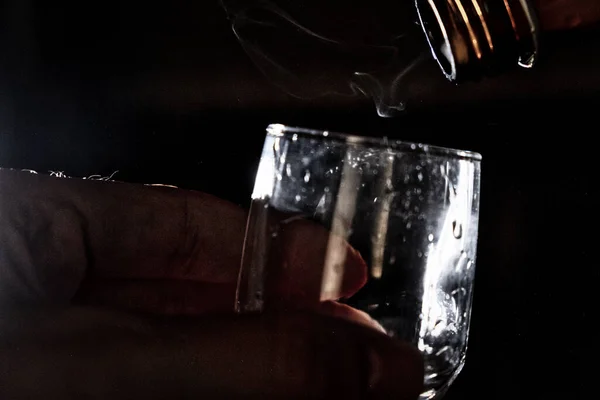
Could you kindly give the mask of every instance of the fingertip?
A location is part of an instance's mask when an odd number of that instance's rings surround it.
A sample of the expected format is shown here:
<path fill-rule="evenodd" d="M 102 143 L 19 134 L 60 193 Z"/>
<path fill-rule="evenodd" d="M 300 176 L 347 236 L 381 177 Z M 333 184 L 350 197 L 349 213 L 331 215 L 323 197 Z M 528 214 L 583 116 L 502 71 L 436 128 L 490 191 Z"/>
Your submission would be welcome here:
<path fill-rule="evenodd" d="M 274 298 L 290 303 L 306 305 L 315 305 L 324 300 L 333 300 L 345 297 L 350 297 L 363 287 L 367 280 L 367 265 L 360 253 L 343 239 L 335 237 L 332 233 L 314 222 L 305 220 L 294 220 L 281 226 L 280 231 L 272 246 L 272 255 L 268 270 L 268 285 Z M 325 265 L 332 252 L 332 245 L 337 255 L 339 245 L 345 246 L 346 250 L 341 257 L 342 268 L 336 270 L 336 274 L 341 274 L 340 281 L 333 286 L 335 290 L 324 290 L 324 281 L 329 278 L 325 274 Z M 340 247 L 342 253 L 345 247 Z"/>
<path fill-rule="evenodd" d="M 334 301 L 327 301 L 320 304 L 315 310 L 320 314 L 338 318 L 370 328 L 381 333 L 386 334 L 385 329 L 374 319 L 365 312 L 357 309 L 345 304 Z"/>
<path fill-rule="evenodd" d="M 346 298 L 351 296 L 357 292 L 366 284 L 368 277 L 368 267 L 360 252 L 347 243 L 347 252 L 343 280 L 341 288 L 340 298 Z"/>
<path fill-rule="evenodd" d="M 380 399 L 392 398 L 406 400 L 414 400 L 418 399 L 423 390 L 424 378 L 424 366 L 423 359 L 419 351 L 414 347 L 406 343 L 390 339 L 384 343 L 383 341 L 372 343 L 369 352 L 369 391 L 373 398 Z"/>
<path fill-rule="evenodd" d="M 299 332 L 303 335 L 304 351 L 314 355 L 302 360 L 310 362 L 302 367 L 314 371 L 306 375 L 306 387 L 311 387 L 314 393 L 325 393 L 338 398 L 362 398 L 385 399 L 416 400 L 423 389 L 424 366 L 420 352 L 412 345 L 389 337 L 373 330 L 373 328 L 351 323 L 342 319 L 329 316 L 293 313 L 279 319 L 278 329 L 289 332 L 285 336 L 295 337 Z"/>

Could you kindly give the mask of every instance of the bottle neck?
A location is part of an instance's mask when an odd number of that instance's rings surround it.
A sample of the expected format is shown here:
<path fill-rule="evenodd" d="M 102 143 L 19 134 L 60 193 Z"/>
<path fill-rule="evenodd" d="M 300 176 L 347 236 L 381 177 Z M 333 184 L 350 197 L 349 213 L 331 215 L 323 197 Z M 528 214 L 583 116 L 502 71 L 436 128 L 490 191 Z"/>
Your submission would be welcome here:
<path fill-rule="evenodd" d="M 539 26 L 532 3 L 528 0 L 415 0 L 421 26 L 426 36 L 432 53 L 446 77 L 453 82 L 476 80 L 483 76 L 495 75 L 516 64 L 527 69 L 533 67 L 537 59 Z"/>
<path fill-rule="evenodd" d="M 563 30 L 587 25 L 600 20 L 600 3 L 596 0 L 416 0 L 415 2 L 422 28 L 426 36 L 432 53 L 447 79 L 454 82 L 477 80 L 483 76 L 496 75 L 517 65 L 526 68 L 532 68 L 536 63 L 538 56 L 539 31 L 544 30 Z"/>

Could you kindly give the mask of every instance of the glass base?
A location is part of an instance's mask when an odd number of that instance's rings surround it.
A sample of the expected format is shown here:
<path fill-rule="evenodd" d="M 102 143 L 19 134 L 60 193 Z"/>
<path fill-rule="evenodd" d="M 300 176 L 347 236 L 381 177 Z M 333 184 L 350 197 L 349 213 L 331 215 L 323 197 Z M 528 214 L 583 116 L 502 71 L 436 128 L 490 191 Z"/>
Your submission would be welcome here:
<path fill-rule="evenodd" d="M 461 371 L 464 365 L 464 359 L 452 373 L 448 374 L 448 376 L 441 376 L 437 375 L 434 380 L 443 382 L 445 383 L 437 387 L 428 389 L 419 396 L 419 400 L 437 400 L 442 399 Z M 428 379 L 426 376 L 425 387 L 435 386 L 434 382 L 429 381 L 428 383 Z"/>

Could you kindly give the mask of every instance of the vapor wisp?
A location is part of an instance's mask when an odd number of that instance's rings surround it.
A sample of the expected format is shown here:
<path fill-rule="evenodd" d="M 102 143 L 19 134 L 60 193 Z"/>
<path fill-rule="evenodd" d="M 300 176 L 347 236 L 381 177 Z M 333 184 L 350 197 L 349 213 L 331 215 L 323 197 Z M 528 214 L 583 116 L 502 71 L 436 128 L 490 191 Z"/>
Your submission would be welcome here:
<path fill-rule="evenodd" d="M 336 38 L 329 32 L 320 32 L 318 26 L 311 26 L 310 12 L 293 14 L 291 3 L 284 8 L 280 2 L 222 0 L 222 4 L 229 18 L 233 31 L 242 47 L 256 66 L 268 80 L 293 97 L 304 99 L 312 99 L 324 96 L 365 96 L 373 99 L 378 115 L 391 118 L 406 109 L 404 84 L 410 72 L 427 58 L 426 53 L 407 50 L 412 37 L 410 33 L 405 32 L 380 43 L 366 43 L 354 40 L 346 40 L 343 33 Z M 331 25 L 322 31 L 335 31 L 336 26 Z M 313 13 L 318 13 L 320 8 L 314 7 Z M 338 20 L 330 24 L 339 24 Z"/>

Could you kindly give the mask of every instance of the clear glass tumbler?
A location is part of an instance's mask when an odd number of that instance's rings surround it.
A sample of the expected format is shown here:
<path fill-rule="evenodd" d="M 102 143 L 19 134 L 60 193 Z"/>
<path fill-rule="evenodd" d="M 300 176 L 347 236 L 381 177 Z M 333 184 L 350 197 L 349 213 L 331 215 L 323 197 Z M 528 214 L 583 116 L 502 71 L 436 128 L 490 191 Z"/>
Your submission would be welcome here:
<path fill-rule="evenodd" d="M 389 336 L 415 344 L 425 359 L 425 390 L 420 399 L 441 398 L 465 363 L 472 299 L 478 225 L 481 156 L 475 153 L 425 145 L 275 125 L 269 125 L 253 192 L 237 296 L 238 312 L 259 312 L 269 307 L 278 308 L 287 302 L 320 301 L 337 297 L 347 276 L 358 273 L 345 263 L 348 244 L 362 256 L 367 270 L 360 287 L 338 301 L 366 313 L 380 325 Z M 275 281 L 285 275 L 288 259 L 282 259 L 281 247 L 285 243 L 314 256 L 310 265 L 305 266 L 302 275 L 311 276 L 312 288 L 305 288 L 301 296 L 285 293 Z M 324 233 L 320 242 L 289 239 L 290 225 L 318 224 Z"/>

